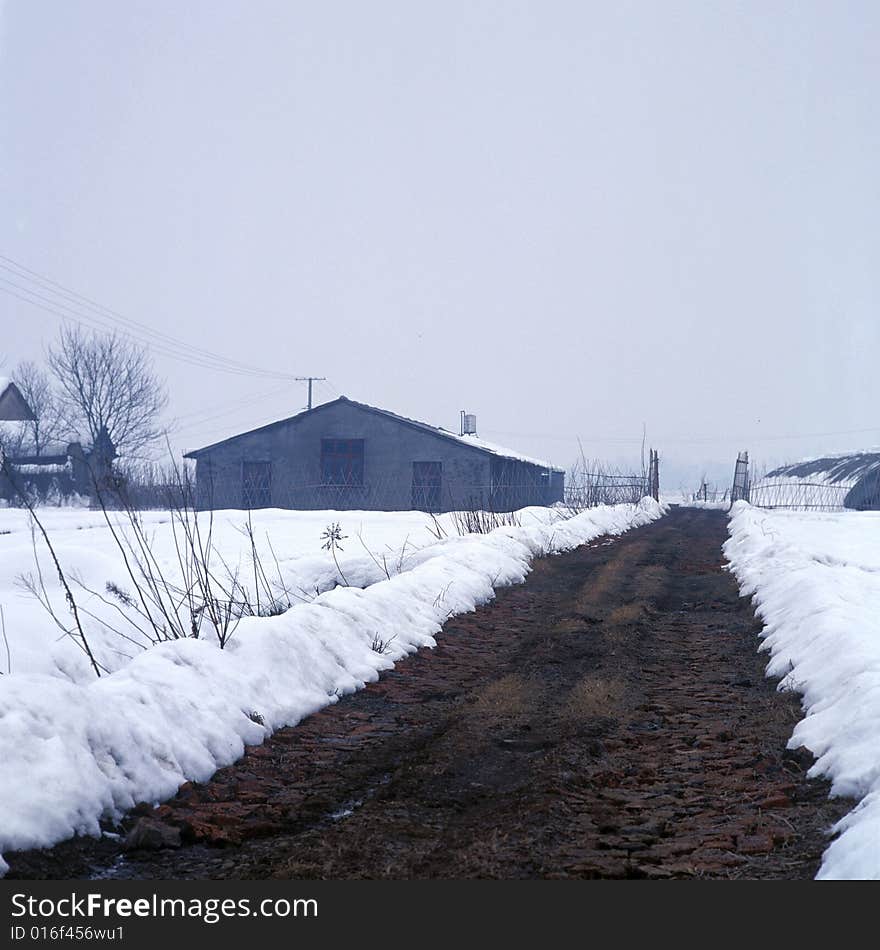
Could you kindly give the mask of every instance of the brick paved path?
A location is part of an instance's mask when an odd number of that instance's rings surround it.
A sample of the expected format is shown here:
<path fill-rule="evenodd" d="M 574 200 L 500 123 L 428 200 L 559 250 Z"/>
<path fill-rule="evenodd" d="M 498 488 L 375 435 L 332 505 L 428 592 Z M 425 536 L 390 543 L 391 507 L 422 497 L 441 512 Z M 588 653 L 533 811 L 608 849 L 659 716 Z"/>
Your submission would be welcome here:
<path fill-rule="evenodd" d="M 139 810 L 173 837 L 178 828 L 185 846 L 172 850 L 123 852 L 115 842 L 72 842 L 44 852 L 8 856 L 14 875 L 67 876 L 109 873 L 119 877 L 812 877 L 827 842 L 825 831 L 850 805 L 827 800 L 827 785 L 806 779 L 809 754 L 784 750 L 799 711 L 798 699 L 764 679 L 754 614 L 721 564 L 727 522 L 722 512 L 675 508 L 667 518 L 612 541 L 600 540 L 561 557 L 539 560 L 526 584 L 500 592 L 496 602 L 446 625 L 436 650 L 419 652 L 376 683 L 269 740 L 203 786 L 188 785 L 167 805 Z"/>

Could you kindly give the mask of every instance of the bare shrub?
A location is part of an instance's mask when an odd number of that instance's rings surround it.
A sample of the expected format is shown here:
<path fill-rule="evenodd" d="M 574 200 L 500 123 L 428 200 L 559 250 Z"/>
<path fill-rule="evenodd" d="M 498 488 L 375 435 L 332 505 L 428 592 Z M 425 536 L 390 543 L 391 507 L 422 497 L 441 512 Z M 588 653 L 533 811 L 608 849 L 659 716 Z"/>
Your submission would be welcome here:
<path fill-rule="evenodd" d="M 0 447 L 0 469 L 30 514 L 32 541 L 37 574 L 26 575 L 21 578 L 23 584 L 49 612 L 53 620 L 62 632 L 67 636 L 85 653 L 94 672 L 99 678 L 106 670 L 96 658 L 82 624 L 78 605 L 45 527 L 37 515 L 33 502 L 21 488 L 16 475 L 9 463 L 5 454 Z M 40 534 L 50 555 L 72 619 L 72 624 L 65 624 L 55 611 L 49 599 L 40 567 L 37 553 L 36 532 Z"/>
<path fill-rule="evenodd" d="M 79 618 L 85 615 L 119 638 L 140 649 L 171 640 L 203 637 L 207 631 L 223 649 L 228 643 L 242 618 L 249 616 L 276 616 L 290 608 L 293 599 L 311 600 L 291 592 L 285 584 L 270 541 L 277 577 L 272 579 L 259 553 L 250 513 L 240 531 L 248 540 L 252 589 L 245 582 L 241 564 L 229 565 L 214 545 L 213 512 L 199 513 L 195 505 L 195 487 L 189 471 L 172 468 L 168 477 L 166 500 L 177 570 L 175 577 L 163 566 L 154 552 L 154 539 L 141 514 L 126 493 L 124 480 L 117 480 L 109 491 L 118 510 L 111 513 L 105 486 L 94 484 L 94 496 L 120 557 L 129 582 L 124 586 L 109 580 L 101 591 L 87 585 L 83 579 L 72 575 L 69 583 L 46 533 L 30 505 L 33 522 L 42 533 L 51 554 L 74 619 L 73 628 L 63 623 L 51 602 L 37 562 L 37 572 L 22 579 L 26 588 L 37 598 L 56 623 L 85 650 L 98 676 L 103 668 L 94 657 Z M 109 609 L 102 616 L 77 604 L 71 586 L 78 587 Z"/>
<path fill-rule="evenodd" d="M 521 526 L 521 521 L 517 512 L 501 512 L 473 507 L 452 513 L 453 522 L 459 535 L 476 534 L 487 534 L 499 527 L 506 526 Z"/>
<path fill-rule="evenodd" d="M 0 604 L 0 631 L 2 635 L 4 643 L 6 656 L 6 673 L 11 675 L 12 667 L 11 652 L 6 631 L 5 616 L 2 604 Z"/>
<path fill-rule="evenodd" d="M 137 511 L 160 510 L 183 506 L 186 500 L 182 494 L 180 473 L 173 464 L 163 465 L 153 461 L 128 461 L 114 467 L 115 483 L 124 494 L 126 505 Z M 105 497 L 106 503 L 111 500 Z"/>
<path fill-rule="evenodd" d="M 240 531 L 247 540 L 253 586 L 249 589 L 243 578 L 241 564 L 229 565 L 214 544 L 213 510 L 202 514 L 197 509 L 195 483 L 189 470 L 172 467 L 166 504 L 171 516 L 171 530 L 181 582 L 177 583 L 170 580 L 152 552 L 152 543 L 141 514 L 123 491 L 119 495 L 122 501 L 122 527 L 111 518 L 98 485 L 95 490 L 105 521 L 118 548 L 133 586 L 134 594 L 126 594 L 126 603 L 153 633 L 156 641 L 200 636 L 205 625 L 223 648 L 228 643 L 242 618 L 249 616 L 276 616 L 291 608 L 293 598 L 303 600 L 285 585 L 275 553 L 267 536 L 277 575 L 271 580 L 258 548 L 250 510 Z"/>
<path fill-rule="evenodd" d="M 435 513 L 429 512 L 432 522 L 431 526 L 426 526 L 426 528 L 437 540 L 441 540 L 447 536 L 447 532 L 440 523 Z"/>
<path fill-rule="evenodd" d="M 373 638 L 371 644 L 371 649 L 382 656 L 390 652 L 393 642 L 396 638 L 396 634 L 386 640 L 380 637 L 380 636 L 377 632 Z"/>

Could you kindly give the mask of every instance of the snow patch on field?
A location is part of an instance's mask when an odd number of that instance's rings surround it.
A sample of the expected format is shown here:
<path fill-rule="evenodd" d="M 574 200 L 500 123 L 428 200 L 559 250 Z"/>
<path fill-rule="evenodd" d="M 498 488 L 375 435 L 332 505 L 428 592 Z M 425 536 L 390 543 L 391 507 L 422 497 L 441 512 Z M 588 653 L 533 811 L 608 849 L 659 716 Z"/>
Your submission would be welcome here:
<path fill-rule="evenodd" d="M 822 879 L 880 878 L 880 512 L 815 513 L 759 510 L 741 502 L 734 506 L 725 552 L 744 595 L 751 595 L 764 626 L 762 648 L 771 654 L 766 675 L 782 677 L 781 687 L 794 688 L 803 695 L 804 718 L 796 727 L 788 746 L 806 746 L 817 759 L 811 774 L 830 778 L 833 794 L 857 798 L 860 804 L 834 828 L 840 835 L 826 851 L 818 877 Z"/>
<path fill-rule="evenodd" d="M 101 817 L 117 817 L 138 802 L 165 800 L 186 780 L 202 781 L 243 754 L 244 748 L 374 680 L 398 660 L 420 648 L 436 646 L 435 637 L 450 616 L 472 610 L 494 597 L 494 588 L 524 581 L 534 557 L 569 550 L 604 534 L 617 535 L 662 516 L 665 507 L 647 499 L 637 506 L 598 507 L 567 519 L 555 509 L 528 509 L 521 513 L 522 526 L 501 527 L 490 533 L 440 539 L 408 554 L 400 572 L 390 578 L 374 576 L 365 589 L 341 585 L 274 617 L 245 618 L 225 651 L 209 640 L 182 639 L 135 653 L 108 676 L 84 676 L 81 665 L 63 675 L 60 667 L 46 668 L 34 651 L 32 668 L 0 677 L 0 850 L 47 846 L 75 834 L 99 834 Z M 117 567 L 107 544 L 106 533 L 89 512 L 71 514 L 73 536 L 60 545 L 65 557 L 78 557 L 81 570 L 99 579 Z M 34 601 L 17 602 L 18 645 L 30 622 L 45 647 L 47 621 Z M 31 546 L 24 520 L 10 525 L 11 535 L 0 540 L 19 553 Z M 274 513 L 277 519 L 312 519 L 309 537 L 329 513 Z M 329 569 L 327 557 L 318 564 L 287 566 L 302 578 Z M 366 556 L 347 568 L 375 572 L 377 566 Z M 380 654 L 371 646 L 378 635 L 389 647 Z M 413 513 L 390 514 L 387 519 L 412 517 Z"/>

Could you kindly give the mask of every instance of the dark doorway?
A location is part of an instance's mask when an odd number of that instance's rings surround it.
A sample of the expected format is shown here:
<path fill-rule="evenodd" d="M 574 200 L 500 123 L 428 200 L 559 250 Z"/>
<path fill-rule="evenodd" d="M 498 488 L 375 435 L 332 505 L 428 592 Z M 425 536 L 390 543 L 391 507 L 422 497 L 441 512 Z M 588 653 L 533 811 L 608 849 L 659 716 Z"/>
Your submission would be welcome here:
<path fill-rule="evenodd" d="M 267 462 L 254 462 L 244 461 L 242 465 L 242 500 L 244 508 L 256 508 L 269 507 L 271 503 L 271 464 Z"/>
<path fill-rule="evenodd" d="M 442 472 L 442 463 L 438 461 L 413 462 L 412 497 L 412 509 L 433 512 L 440 510 L 441 502 Z"/>

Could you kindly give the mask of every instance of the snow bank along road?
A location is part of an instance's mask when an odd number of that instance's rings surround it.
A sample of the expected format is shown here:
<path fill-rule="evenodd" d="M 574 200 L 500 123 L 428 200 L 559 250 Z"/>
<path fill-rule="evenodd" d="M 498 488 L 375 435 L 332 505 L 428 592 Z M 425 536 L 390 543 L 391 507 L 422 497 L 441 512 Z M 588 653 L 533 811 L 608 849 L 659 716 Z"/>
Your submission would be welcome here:
<path fill-rule="evenodd" d="M 188 783 L 165 806 L 142 806 L 127 820 L 142 840 L 181 846 L 161 851 L 125 850 L 121 842 L 78 839 L 43 852 L 8 853 L 11 875 L 154 877 L 687 877 L 813 877 L 828 843 L 827 830 L 853 803 L 828 797 L 828 784 L 805 776 L 813 757 L 786 747 L 800 712 L 798 697 L 764 678 L 764 658 L 756 651 L 759 623 L 721 560 L 727 520 L 722 511 L 674 509 L 667 517 L 612 540 L 600 539 L 558 557 L 537 560 L 526 583 L 500 591 L 496 602 L 448 621 L 435 649 L 414 654 L 373 683 L 270 738 L 203 784 Z"/>
<path fill-rule="evenodd" d="M 306 527 L 337 520 L 341 513 L 262 512 L 253 522 L 260 532 L 273 526 L 285 557 L 276 563 L 281 592 L 296 601 L 280 615 L 243 617 L 224 650 L 208 630 L 144 648 L 149 626 L 139 612 L 109 530 L 94 523 L 94 514 L 48 512 L 60 559 L 74 584 L 92 649 L 107 673 L 98 679 L 69 636 L 62 636 L 36 600 L 15 589 L 22 563 L 39 551 L 17 512 L 2 512 L 9 530 L 0 540 L 0 604 L 9 599 L 7 669 L 0 686 L 0 851 L 49 845 L 75 834 L 101 834 L 101 821 L 117 818 L 141 801 L 162 801 L 188 780 L 205 781 L 278 728 L 289 725 L 373 680 L 407 654 L 432 645 L 445 620 L 494 598 L 496 587 L 523 582 L 535 556 L 568 550 L 604 534 L 615 535 L 662 516 L 664 507 L 646 498 L 638 505 L 600 506 L 570 517 L 555 509 L 531 508 L 517 512 L 520 524 L 500 527 L 487 534 L 438 533 L 427 543 L 424 513 L 344 513 L 348 523 L 369 522 L 382 536 L 403 542 L 398 551 L 366 551 L 337 563 L 336 555 L 291 557 Z M 172 554 L 181 539 L 161 513 L 152 516 L 149 550 L 172 586 L 154 583 L 152 591 L 162 603 L 159 618 L 178 614 L 177 627 L 188 631 L 195 620 L 179 591 L 190 586 L 186 570 Z M 242 565 L 241 511 L 214 516 L 212 563 L 236 564 L 234 573 L 258 590 L 256 565 Z M 58 618 L 67 616 L 64 593 L 50 561 L 38 572 Z M 413 545 L 409 532 L 421 526 L 422 546 Z M 44 651 L 25 649 L 29 641 L 43 642 Z"/>
<path fill-rule="evenodd" d="M 751 594 L 763 624 L 764 649 L 771 655 L 768 671 L 802 694 L 805 717 L 795 728 L 791 744 L 804 744 L 818 757 L 813 771 L 832 779 L 832 792 L 857 798 L 860 805 L 839 824 L 840 835 L 825 854 L 820 878 L 880 878 L 880 570 L 880 512 L 810 512 L 762 511 L 741 503 L 735 507 L 725 552 L 745 594 Z"/>

